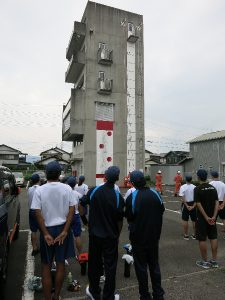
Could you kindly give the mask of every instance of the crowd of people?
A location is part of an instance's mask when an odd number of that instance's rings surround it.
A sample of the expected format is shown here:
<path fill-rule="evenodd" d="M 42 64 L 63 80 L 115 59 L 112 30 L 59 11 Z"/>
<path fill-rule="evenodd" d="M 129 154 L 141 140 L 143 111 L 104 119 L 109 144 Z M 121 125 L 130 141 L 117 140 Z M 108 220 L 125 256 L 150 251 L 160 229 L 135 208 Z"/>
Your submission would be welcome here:
<path fill-rule="evenodd" d="M 129 237 L 132 247 L 135 270 L 139 286 L 140 300 L 164 300 L 164 291 L 161 285 L 161 274 L 159 264 L 159 243 L 163 221 L 164 205 L 161 197 L 162 191 L 162 173 L 158 173 L 160 182 L 155 189 L 147 187 L 143 172 L 136 170 L 130 173 L 130 182 L 132 186 L 123 197 L 116 183 L 119 179 L 120 169 L 113 165 L 105 171 L 105 182 L 98 186 L 90 188 L 84 183 L 86 177 L 80 176 L 77 184 L 76 178 L 71 176 L 60 180 L 61 168 L 58 162 L 54 161 L 48 164 L 46 168 L 47 183 L 41 186 L 39 176 L 35 173 L 31 178 L 31 186 L 28 190 L 29 206 L 29 217 L 33 250 L 31 255 L 36 256 L 40 251 L 42 266 L 42 277 L 44 300 L 60 300 L 60 294 L 65 274 L 65 261 L 69 258 L 78 256 L 82 253 L 81 230 L 81 223 L 88 225 L 89 237 L 88 262 L 88 276 L 89 284 L 86 289 L 86 295 L 93 300 L 120 300 L 119 294 L 115 294 L 116 284 L 116 273 L 118 257 L 118 244 L 124 218 L 126 218 L 129 225 Z M 218 180 L 218 172 L 212 172 L 213 181 L 207 182 L 207 172 L 201 168 L 196 174 L 200 183 L 197 187 L 193 185 L 191 176 L 186 176 L 186 183 L 182 185 L 180 179 L 175 186 L 175 195 L 181 196 L 182 212 L 183 236 L 185 240 L 189 239 L 188 221 L 190 216 L 193 226 L 191 238 L 198 240 L 202 259 L 195 263 L 199 266 L 205 268 L 218 267 L 217 256 L 217 234 L 216 221 L 218 213 L 225 225 L 225 184 Z M 56 272 L 54 286 L 54 292 L 52 295 L 52 286 L 51 267 L 54 260 L 56 264 Z M 210 240 L 212 252 L 212 259 L 208 260 L 206 238 Z M 152 292 L 149 291 L 148 280 L 148 268 L 150 272 L 152 287 Z M 101 291 L 100 280 L 104 274 L 105 280 L 103 291 Z M 40 233 L 40 249 L 38 248 L 37 235 L 38 229 Z M 176 176 L 181 177 L 180 171 Z"/>

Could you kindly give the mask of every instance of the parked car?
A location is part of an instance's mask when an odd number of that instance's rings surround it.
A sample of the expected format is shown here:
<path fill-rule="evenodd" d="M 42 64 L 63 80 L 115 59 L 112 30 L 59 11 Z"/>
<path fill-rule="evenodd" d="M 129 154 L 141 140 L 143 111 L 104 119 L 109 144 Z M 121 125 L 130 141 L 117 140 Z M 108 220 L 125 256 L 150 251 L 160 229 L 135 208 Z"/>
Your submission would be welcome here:
<path fill-rule="evenodd" d="M 0 166 L 0 283 L 6 278 L 7 268 L 7 261 L 8 253 L 10 245 L 14 240 L 18 238 L 19 234 L 20 218 L 20 205 L 18 196 L 19 192 L 19 188 L 16 185 L 16 181 L 14 176 L 12 172 L 7 167 Z"/>
<path fill-rule="evenodd" d="M 24 186 L 25 181 L 24 176 L 22 172 L 13 172 L 14 177 L 15 177 L 17 187 L 18 186 Z"/>

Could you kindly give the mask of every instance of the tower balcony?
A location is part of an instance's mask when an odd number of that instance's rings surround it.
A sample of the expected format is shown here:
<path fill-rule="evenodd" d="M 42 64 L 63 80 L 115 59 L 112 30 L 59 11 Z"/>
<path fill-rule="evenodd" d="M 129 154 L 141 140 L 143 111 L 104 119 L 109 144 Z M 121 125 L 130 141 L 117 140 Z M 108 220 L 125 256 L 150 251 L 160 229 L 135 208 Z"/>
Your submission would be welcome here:
<path fill-rule="evenodd" d="M 138 32 L 137 27 L 136 29 L 133 23 L 128 23 L 128 34 L 127 41 L 131 43 L 136 43 L 136 42 L 139 38 L 138 34 L 137 30 Z"/>
<path fill-rule="evenodd" d="M 108 49 L 103 48 L 99 48 L 97 54 L 98 63 L 100 64 L 107 65 L 111 65 L 113 62 L 113 51 Z"/>
<path fill-rule="evenodd" d="M 113 80 L 109 79 L 103 79 L 99 78 L 97 84 L 98 82 L 98 85 L 97 90 L 99 94 L 104 94 L 108 95 L 112 93 L 112 90 Z"/>
<path fill-rule="evenodd" d="M 70 39 L 69 44 L 66 50 L 66 58 L 69 60 L 71 60 L 72 55 L 81 49 L 83 43 L 85 38 L 86 32 L 86 24 L 84 23 L 74 21 L 74 29 Z"/>
<path fill-rule="evenodd" d="M 72 89 L 71 92 L 71 96 L 69 100 L 66 105 L 63 106 L 62 123 L 62 140 L 65 141 L 71 141 L 75 142 L 75 141 L 79 142 L 83 141 L 84 129 L 84 91 L 76 89 Z"/>
<path fill-rule="evenodd" d="M 65 82 L 70 83 L 76 83 L 84 67 L 85 63 L 85 56 L 84 52 L 80 52 L 80 51 L 73 55 L 72 56 L 69 65 L 65 74 Z"/>

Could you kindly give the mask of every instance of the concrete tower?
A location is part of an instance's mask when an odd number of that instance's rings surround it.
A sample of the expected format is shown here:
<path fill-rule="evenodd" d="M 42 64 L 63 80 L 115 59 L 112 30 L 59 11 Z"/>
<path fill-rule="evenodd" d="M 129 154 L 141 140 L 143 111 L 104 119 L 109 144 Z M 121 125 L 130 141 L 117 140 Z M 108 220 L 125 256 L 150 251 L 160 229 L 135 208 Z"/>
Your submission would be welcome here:
<path fill-rule="evenodd" d="M 120 183 L 131 170 L 144 168 L 144 67 L 143 44 L 143 17 L 140 15 L 88 1 L 81 22 L 74 22 L 74 28 L 66 52 L 66 58 L 70 61 L 65 76 L 65 81 L 73 84 L 70 99 L 63 108 L 63 115 L 62 140 L 73 142 L 72 168 L 75 175 L 85 174 L 87 184 L 94 185 L 102 183 L 105 170 L 112 165 L 117 165 L 121 168 Z"/>

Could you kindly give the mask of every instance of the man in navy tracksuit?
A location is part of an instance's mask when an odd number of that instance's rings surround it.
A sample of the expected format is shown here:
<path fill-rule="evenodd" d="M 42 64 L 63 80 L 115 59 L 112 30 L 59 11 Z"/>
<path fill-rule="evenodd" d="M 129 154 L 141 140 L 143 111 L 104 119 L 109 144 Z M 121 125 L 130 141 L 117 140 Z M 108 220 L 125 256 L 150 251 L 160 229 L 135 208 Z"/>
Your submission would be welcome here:
<path fill-rule="evenodd" d="M 160 237 L 161 233 L 163 212 L 164 212 L 164 206 L 161 198 L 157 192 L 144 186 L 146 185 L 143 172 L 137 171 L 132 171 L 130 178 L 131 182 L 136 189 L 126 200 L 126 208 L 125 215 L 128 221 L 130 229 L 130 238 L 132 246 L 136 274 L 139 284 L 140 300 L 148 300 L 152 299 L 157 300 L 164 300 L 164 291 L 161 285 L 161 276 L 158 258 L 158 250 Z M 152 296 L 149 292 L 148 283 L 148 267 L 149 267 L 153 291 Z"/>
<path fill-rule="evenodd" d="M 115 289 L 115 282 L 118 254 L 118 240 L 122 227 L 123 218 L 124 200 L 118 191 L 114 187 L 115 182 L 119 179 L 119 175 L 120 171 L 118 167 L 113 166 L 108 168 L 105 174 L 107 180 L 105 184 L 90 189 L 85 197 L 81 199 L 81 205 L 84 206 L 88 204 L 90 209 L 89 212 L 89 256 L 88 269 L 89 287 L 87 287 L 86 292 L 87 296 L 92 300 L 101 300 L 101 290 L 99 286 L 100 277 L 102 274 L 102 265 L 104 265 L 105 276 L 106 278 L 103 293 L 103 300 L 119 300 L 119 294 L 114 295 Z"/>

